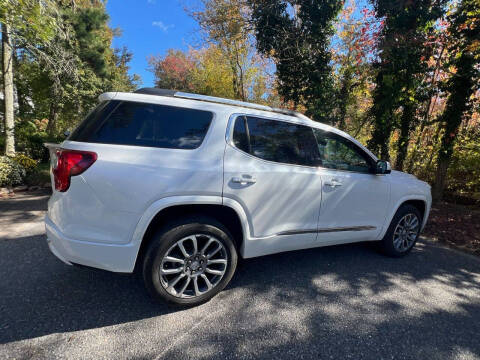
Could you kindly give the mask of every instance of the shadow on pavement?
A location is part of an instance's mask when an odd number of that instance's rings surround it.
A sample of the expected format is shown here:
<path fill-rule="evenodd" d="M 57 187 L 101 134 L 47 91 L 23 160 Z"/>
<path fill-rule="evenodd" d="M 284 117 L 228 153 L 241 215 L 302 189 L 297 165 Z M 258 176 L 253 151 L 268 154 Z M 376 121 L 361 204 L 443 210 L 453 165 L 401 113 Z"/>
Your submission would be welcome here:
<path fill-rule="evenodd" d="M 338 358 L 353 354 L 358 358 L 374 356 L 381 358 L 385 354 L 407 354 L 414 358 L 450 357 L 454 354 L 480 354 L 480 263 L 478 259 L 421 242 L 410 255 L 402 259 L 387 258 L 374 251 L 370 245 L 360 244 L 305 250 L 246 260 L 241 263 L 229 287 L 207 305 L 213 308 L 219 303 L 231 302 L 228 331 L 214 329 L 189 338 L 189 347 L 177 346 L 167 353 L 167 357 L 188 357 L 187 351 L 196 348 L 210 348 L 220 357 L 224 353 L 245 351 L 247 338 L 255 357 L 266 358 L 281 353 L 283 358 L 297 358 L 299 353 Z M 96 328 L 164 315 L 179 310 L 150 300 L 138 275 L 123 275 L 64 265 L 49 252 L 44 236 L 0 241 L 0 344 L 57 333 Z"/>
<path fill-rule="evenodd" d="M 38 191 L 28 192 L 21 192 L 10 198 L 0 198 L 0 240 L 9 233 L 9 230 L 13 228 L 19 228 L 22 226 L 29 226 L 31 222 L 43 219 L 44 213 L 47 209 L 47 201 L 52 191 L 43 189 Z"/>

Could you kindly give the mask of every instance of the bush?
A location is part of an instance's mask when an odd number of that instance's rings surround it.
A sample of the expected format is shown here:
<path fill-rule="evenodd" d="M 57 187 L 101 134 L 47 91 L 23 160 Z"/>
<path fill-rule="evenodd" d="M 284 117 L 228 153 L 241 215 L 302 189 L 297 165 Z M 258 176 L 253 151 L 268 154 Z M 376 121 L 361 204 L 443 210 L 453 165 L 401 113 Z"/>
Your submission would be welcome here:
<path fill-rule="evenodd" d="M 17 163 L 23 167 L 26 171 L 28 173 L 35 171 L 35 170 L 37 166 L 37 161 L 36 161 L 24 154 L 18 153 L 12 158 L 16 163 Z"/>
<path fill-rule="evenodd" d="M 60 135 L 58 136 L 49 136 L 45 131 L 45 120 L 37 120 L 33 121 L 19 121 L 16 125 L 15 133 L 16 139 L 16 150 L 23 153 L 33 159 L 43 162 L 49 162 L 49 152 L 47 148 L 45 148 L 44 143 L 49 142 L 53 142 L 55 143 L 63 141 L 65 137 Z"/>
<path fill-rule="evenodd" d="M 6 156 L 0 156 L 0 186 L 11 186 L 18 185 L 22 184 L 24 179 L 26 175 L 26 171 L 23 166 L 19 164 L 11 158 Z"/>
<path fill-rule="evenodd" d="M 34 171 L 27 173 L 27 175 L 24 181 L 25 184 L 29 186 L 43 186 L 50 183 L 50 164 L 49 162 L 47 163 L 39 163 L 37 167 L 36 167 Z"/>

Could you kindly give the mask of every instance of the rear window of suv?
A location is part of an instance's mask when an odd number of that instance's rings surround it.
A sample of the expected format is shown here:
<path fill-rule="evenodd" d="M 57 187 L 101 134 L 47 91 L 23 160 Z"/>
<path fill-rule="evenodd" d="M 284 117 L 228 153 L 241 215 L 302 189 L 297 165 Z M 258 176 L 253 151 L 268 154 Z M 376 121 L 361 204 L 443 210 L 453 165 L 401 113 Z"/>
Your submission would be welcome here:
<path fill-rule="evenodd" d="M 180 149 L 195 149 L 201 145 L 213 118 L 213 114 L 207 111 L 154 104 L 120 101 L 114 100 L 102 103 L 90 113 L 82 123 L 72 134 L 68 139 L 74 141 L 110 144 L 128 145 Z"/>

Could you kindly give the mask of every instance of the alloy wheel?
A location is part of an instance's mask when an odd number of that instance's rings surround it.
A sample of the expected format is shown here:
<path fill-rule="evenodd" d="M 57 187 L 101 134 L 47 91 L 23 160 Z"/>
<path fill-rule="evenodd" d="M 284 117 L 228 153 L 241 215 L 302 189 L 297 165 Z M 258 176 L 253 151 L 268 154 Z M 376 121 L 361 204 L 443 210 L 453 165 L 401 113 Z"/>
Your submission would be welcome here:
<path fill-rule="evenodd" d="M 393 238 L 393 244 L 395 249 L 400 252 L 404 252 L 408 250 L 414 243 L 418 235 L 420 224 L 418 217 L 414 213 L 409 213 L 404 216 L 401 219 L 398 223 L 394 231 Z"/>
<path fill-rule="evenodd" d="M 179 240 L 167 250 L 160 264 L 160 278 L 163 288 L 170 294 L 179 298 L 194 298 L 205 294 L 214 288 L 219 284 L 226 272 L 228 263 L 228 254 L 225 247 L 221 241 L 211 235 L 203 234 L 194 234 Z"/>

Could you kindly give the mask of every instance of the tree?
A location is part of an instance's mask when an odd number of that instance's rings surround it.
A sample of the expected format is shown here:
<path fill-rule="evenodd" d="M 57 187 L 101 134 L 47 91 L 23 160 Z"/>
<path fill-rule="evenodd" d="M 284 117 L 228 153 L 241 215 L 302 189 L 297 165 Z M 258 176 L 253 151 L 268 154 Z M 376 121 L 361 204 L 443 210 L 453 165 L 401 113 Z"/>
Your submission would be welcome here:
<path fill-rule="evenodd" d="M 303 105 L 307 107 L 307 112 L 315 120 L 329 123 L 333 122 L 332 115 L 335 101 L 329 45 L 330 39 L 334 32 L 333 23 L 342 6 L 342 0 L 313 1 L 309 0 L 248 0 L 252 10 L 252 19 L 255 29 L 257 48 L 262 54 L 273 58 L 275 63 L 279 94 L 287 101 L 292 101 L 294 106 Z"/>
<path fill-rule="evenodd" d="M 187 53 L 179 50 L 169 49 L 165 56 L 151 56 L 149 60 L 151 70 L 155 75 L 155 85 L 160 88 L 164 88 L 197 93 L 206 95 L 229 98 L 236 98 L 235 87 L 235 77 L 231 70 L 229 58 L 216 44 L 210 44 L 209 46 L 196 50 L 191 48 Z M 266 65 L 259 60 L 251 60 L 250 65 L 245 67 L 243 71 L 244 100 L 259 102 L 264 102 L 269 98 L 270 84 L 266 69 Z"/>
<path fill-rule="evenodd" d="M 0 4 L 0 18 L 2 33 L 2 80 L 4 88 L 4 102 L 5 144 L 5 155 L 15 155 L 15 134 L 14 107 L 14 72 L 13 68 L 14 60 L 14 41 L 21 43 L 28 47 L 32 48 L 41 43 L 46 42 L 53 36 L 56 23 L 56 7 L 51 1 L 21 0 L 3 0 Z"/>
<path fill-rule="evenodd" d="M 42 109 L 48 108 L 48 112 L 42 115 L 49 119 L 47 128 L 47 132 L 51 138 L 61 129 L 72 128 L 74 120 L 80 117 L 95 104 L 98 94 L 109 90 L 123 91 L 130 91 L 136 89 L 136 84 L 139 80 L 138 76 L 129 77 L 127 63 L 131 60 L 131 55 L 126 48 L 114 51 L 111 47 L 113 37 L 119 33 L 119 29 L 111 29 L 108 25 L 108 17 L 103 1 L 76 1 L 73 7 L 70 1 L 61 0 L 58 9 L 63 21 L 59 25 L 60 30 L 51 41 L 33 52 L 33 61 L 41 64 L 41 77 L 45 78 L 43 86 L 49 89 L 48 96 L 37 97 L 38 102 L 46 103 L 46 106 L 38 106 Z"/>
<path fill-rule="evenodd" d="M 448 94 L 445 109 L 439 120 L 443 131 L 441 138 L 440 148 L 438 152 L 438 161 L 432 194 L 435 200 L 441 199 L 445 188 L 447 171 L 451 160 L 458 131 L 463 119 L 472 113 L 474 102 L 474 93 L 479 90 L 480 74 L 480 0 L 462 0 L 455 11 L 450 16 L 450 23 L 449 30 L 452 40 L 449 50 L 449 60 L 446 65 L 453 70 L 451 77 L 444 83 L 444 89 Z"/>
<path fill-rule="evenodd" d="M 397 145 L 396 169 L 402 170 L 407 151 L 410 132 L 415 122 L 418 104 L 422 95 L 419 91 L 424 74 L 427 70 L 427 64 L 424 59 L 429 58 L 432 52 L 432 48 L 427 41 L 429 34 L 433 31 L 435 22 L 443 13 L 443 6 L 445 1 L 437 0 L 397 1 L 383 0 L 372 0 L 373 4 L 378 17 L 384 19 L 384 26 L 379 39 L 378 47 L 380 52 L 379 60 L 376 64 L 377 71 L 376 86 L 373 97 L 374 103 L 371 110 L 371 115 L 374 120 L 374 131 L 368 145 L 374 152 L 378 152 L 382 158 L 389 159 L 390 157 L 388 146 L 392 132 L 395 128 L 399 128 L 400 133 Z"/>
<path fill-rule="evenodd" d="M 72 8 L 70 4 L 62 4 L 60 11 L 64 20 L 61 27 L 66 36 L 58 35 L 45 47 L 44 51 L 53 62 L 43 58 L 38 59 L 44 62 L 50 83 L 50 106 L 47 131 L 51 136 L 55 133 L 59 117 L 67 103 L 71 109 L 78 113 L 82 112 L 84 96 L 101 91 L 102 80 L 106 78 L 106 52 L 109 47 L 108 34 L 104 31 L 108 18 L 104 7 L 90 4 L 82 6 L 78 4 Z"/>
<path fill-rule="evenodd" d="M 140 80 L 138 76 L 129 74 L 129 65 L 132 55 L 127 49 L 111 49 L 112 38 L 119 35 L 120 30 L 109 28 L 104 2 L 93 0 L 56 0 L 54 9 L 50 7 L 49 18 L 45 13 L 46 9 L 42 8 L 43 19 L 55 19 L 54 32 L 45 40 L 43 34 L 40 38 L 38 32 L 25 25 L 30 22 L 28 11 L 18 13 L 19 20 L 13 32 L 14 38 L 13 66 L 14 70 L 14 89 L 17 95 L 18 107 L 15 112 L 15 145 L 17 150 L 25 152 L 36 159 L 47 160 L 43 142 L 59 141 L 63 136 L 59 136 L 65 129 L 72 129 L 97 102 L 97 98 L 100 93 L 108 91 L 132 91 L 137 87 Z M 0 141 L 6 139 L 1 132 Z M 41 4 L 49 4 L 46 0 Z"/>
<path fill-rule="evenodd" d="M 358 133 L 360 128 L 364 127 L 365 110 L 370 98 L 370 89 L 372 85 L 372 69 L 371 64 L 376 52 L 375 46 L 379 31 L 381 27 L 381 22 L 375 19 L 375 12 L 365 7 L 359 12 L 354 0 L 346 1 L 338 18 L 336 26 L 336 33 L 332 42 L 332 56 L 337 92 L 337 108 L 334 115 L 335 125 L 343 130 L 349 130 Z"/>
<path fill-rule="evenodd" d="M 433 159 L 435 137 L 427 136 L 433 131 L 438 131 L 437 120 L 438 114 L 443 111 L 443 107 L 445 100 L 442 94 L 439 84 L 446 76 L 445 62 L 447 58 L 447 46 L 450 41 L 448 31 L 448 23 L 445 19 L 441 19 L 435 27 L 434 31 L 429 37 L 428 41 L 433 47 L 432 57 L 425 59 L 428 69 L 425 73 L 422 83 L 422 90 L 425 100 L 420 106 L 420 110 L 418 113 L 418 119 L 419 125 L 416 129 L 416 138 L 410 142 L 409 160 L 406 166 L 406 172 L 412 173 L 419 162 L 417 161 L 421 155 L 420 153 L 430 149 L 430 154 L 427 161 L 421 162 L 429 167 Z M 432 126 L 436 127 L 433 130 Z M 413 132 L 411 136 L 415 135 Z"/>
<path fill-rule="evenodd" d="M 13 77 L 13 46 L 12 46 L 10 25 L 6 23 L 2 23 L 2 71 L 4 95 L 4 118 L 6 138 L 5 145 L 5 154 L 11 156 L 15 155 L 14 121 L 14 100 Z"/>
<path fill-rule="evenodd" d="M 205 43 L 214 45 L 222 52 L 223 56 L 228 62 L 231 72 L 232 82 L 234 93 L 234 98 L 246 101 L 248 94 L 246 73 L 251 66 L 251 60 L 256 55 L 252 53 L 253 47 L 251 43 L 251 37 L 250 28 L 248 25 L 248 9 L 244 0 L 200 0 L 200 8 L 195 10 L 188 10 L 192 17 L 198 22 L 203 33 L 203 38 Z"/>
<path fill-rule="evenodd" d="M 129 51 L 127 47 L 123 46 L 122 48 L 109 49 L 107 54 L 107 76 L 108 80 L 107 89 L 110 90 L 110 89 L 118 91 L 129 92 L 136 90 L 142 82 L 141 77 L 137 74 L 129 75 L 130 68 L 129 64 L 133 58 L 133 54 Z"/>
<path fill-rule="evenodd" d="M 190 50 L 190 56 L 194 61 L 195 65 L 192 71 L 191 78 L 194 92 L 207 95 L 228 98 L 237 98 L 235 76 L 232 72 L 229 59 L 220 48 L 213 44 L 208 47 L 198 50 Z"/>
<path fill-rule="evenodd" d="M 195 61 L 186 53 L 179 50 L 169 49 L 164 57 L 160 57 L 150 56 L 148 61 L 152 71 L 155 76 L 155 86 L 161 88 L 183 91 L 192 91 L 194 90 L 192 82 L 192 73 L 195 66 Z"/>

